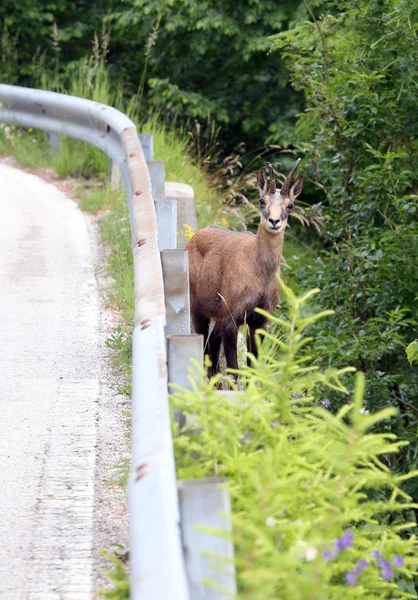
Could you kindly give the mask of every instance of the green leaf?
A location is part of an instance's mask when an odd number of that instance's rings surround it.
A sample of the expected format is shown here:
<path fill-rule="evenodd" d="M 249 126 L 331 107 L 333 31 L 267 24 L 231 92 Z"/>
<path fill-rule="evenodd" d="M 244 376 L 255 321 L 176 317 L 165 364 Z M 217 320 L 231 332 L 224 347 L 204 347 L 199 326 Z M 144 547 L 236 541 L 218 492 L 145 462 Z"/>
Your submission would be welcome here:
<path fill-rule="evenodd" d="M 413 362 L 418 364 L 418 340 L 415 340 L 409 344 L 406 349 L 406 353 L 410 364 L 412 366 Z"/>

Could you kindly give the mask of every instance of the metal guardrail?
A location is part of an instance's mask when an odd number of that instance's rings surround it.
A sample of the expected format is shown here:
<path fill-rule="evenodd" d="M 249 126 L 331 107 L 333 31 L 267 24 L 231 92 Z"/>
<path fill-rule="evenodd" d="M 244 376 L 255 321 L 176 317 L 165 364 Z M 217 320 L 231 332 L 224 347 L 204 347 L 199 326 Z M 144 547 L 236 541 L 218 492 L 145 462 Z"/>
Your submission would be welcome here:
<path fill-rule="evenodd" d="M 149 173 L 134 123 L 127 117 L 113 108 L 87 100 L 55 93 L 0 84 L 0 120 L 57 134 L 62 134 L 90 143 L 104 151 L 119 166 L 127 195 L 133 238 L 135 293 L 135 320 L 133 340 L 132 447 L 132 466 L 129 487 L 130 529 L 131 595 L 133 599 L 166 599 L 187 600 L 189 596 L 180 532 L 180 520 L 168 401 L 165 330 L 165 304 L 161 262 L 157 238 L 157 225 Z"/>
<path fill-rule="evenodd" d="M 117 165 L 126 191 L 131 223 L 134 264 L 135 316 L 133 340 L 132 423 L 132 461 L 128 492 L 130 525 L 131 599 L 136 600 L 218 600 L 230 598 L 236 591 L 232 541 L 225 537 L 216 537 L 204 531 L 196 532 L 196 524 L 231 532 L 229 495 L 219 480 L 179 482 L 179 490 L 176 480 L 168 398 L 167 370 L 170 382 L 189 388 L 188 371 L 191 357 L 203 364 L 203 337 L 190 334 L 189 288 L 187 250 L 177 250 L 177 217 L 177 201 L 180 208 L 179 215 L 196 220 L 190 209 L 190 195 L 179 196 L 178 185 L 165 183 L 164 166 L 161 161 L 153 161 L 152 136 L 142 134 L 143 152 L 134 123 L 125 115 L 111 107 L 83 99 L 56 93 L 0 84 L 0 120 L 28 128 L 41 129 L 52 136 L 65 135 L 92 144 L 106 153 L 112 161 L 112 178 L 118 179 Z M 215 567 L 210 557 L 216 555 L 226 561 L 222 569 Z M 217 586 L 207 585 L 204 580 L 213 580 Z M 53 138 L 57 150 L 60 142 Z"/>

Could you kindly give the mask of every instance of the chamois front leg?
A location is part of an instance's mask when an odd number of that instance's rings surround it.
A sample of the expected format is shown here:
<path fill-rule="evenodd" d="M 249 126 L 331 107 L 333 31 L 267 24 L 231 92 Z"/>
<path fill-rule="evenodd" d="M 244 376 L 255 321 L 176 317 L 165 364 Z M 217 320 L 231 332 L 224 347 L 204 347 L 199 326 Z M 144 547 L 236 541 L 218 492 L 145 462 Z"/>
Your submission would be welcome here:
<path fill-rule="evenodd" d="M 194 331 L 197 334 L 203 335 L 204 339 L 204 352 L 206 352 L 206 348 L 208 341 L 208 335 L 209 331 L 210 319 L 204 317 L 196 311 L 191 311 L 192 322 Z"/>
<path fill-rule="evenodd" d="M 257 329 L 266 329 L 267 322 L 264 316 L 254 313 L 248 317 L 247 325 L 248 323 L 247 344 L 247 352 L 252 353 L 255 358 L 259 357 L 258 356 L 258 349 L 255 337 Z M 252 363 L 250 358 L 247 353 L 247 365 L 251 367 Z M 260 343 L 263 338 L 261 337 Z"/>
<path fill-rule="evenodd" d="M 250 327 L 248 328 L 247 339 L 247 365 L 250 367 L 252 364 L 251 358 L 249 357 L 248 353 L 252 353 L 256 359 L 258 355 L 258 349 L 256 344 L 255 337 L 256 328 L 254 327 Z"/>
<path fill-rule="evenodd" d="M 229 322 L 223 323 L 222 328 L 222 337 L 225 356 L 227 364 L 227 368 L 234 369 L 238 369 L 237 348 L 238 330 L 234 322 Z M 235 381 L 237 381 L 238 376 L 235 374 L 231 374 Z"/>
<path fill-rule="evenodd" d="M 208 343 L 209 351 L 209 355 L 212 365 L 208 373 L 208 376 L 211 377 L 219 372 L 219 360 L 220 348 L 222 341 L 222 327 L 217 322 L 209 336 Z"/>

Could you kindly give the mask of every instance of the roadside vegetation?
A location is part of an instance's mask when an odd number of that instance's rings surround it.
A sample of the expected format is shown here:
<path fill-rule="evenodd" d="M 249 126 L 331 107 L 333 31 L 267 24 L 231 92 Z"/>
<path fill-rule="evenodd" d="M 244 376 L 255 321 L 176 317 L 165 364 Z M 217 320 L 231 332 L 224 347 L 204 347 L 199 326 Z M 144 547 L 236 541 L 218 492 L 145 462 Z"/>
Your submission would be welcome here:
<path fill-rule="evenodd" d="M 313 353 L 315 340 L 310 335 L 312 328 L 332 317 L 332 310 L 306 316 L 306 305 L 320 290 L 314 290 L 299 298 L 281 281 L 281 290 L 288 309 L 279 316 L 270 316 L 274 328 L 265 334 L 258 360 L 240 370 L 240 378 L 246 385 L 233 401 L 217 392 L 220 374 L 208 382 L 202 376 L 191 391 L 175 393 L 171 402 L 186 415 L 186 425 L 175 439 L 176 463 L 181 479 L 226 477 L 232 503 L 233 536 L 240 598 L 278 598 L 285 600 L 368 598 L 416 598 L 414 580 L 418 566 L 415 510 L 417 506 L 403 490 L 406 483 L 416 484 L 417 470 L 402 474 L 388 468 L 388 461 L 395 461 L 406 443 L 386 430 L 397 413 L 393 406 L 371 413 L 364 404 L 365 380 L 363 373 L 356 373 L 354 391 L 351 395 L 344 382 L 354 369 L 350 367 L 320 369 Z"/>
<path fill-rule="evenodd" d="M 382 3 L 319 0 L 275 3 L 247 0 L 236 10 L 236 3 L 161 2 L 116 0 L 86 7 L 82 28 L 77 23 L 77 2 L 52 3 L 48 12 L 39 0 L 30 15 L 21 15 L 10 0 L 0 7 L 4 20 L 0 74 L 4 81 L 70 93 L 110 104 L 130 115 L 140 131 L 154 133 L 155 158 L 165 161 L 166 179 L 194 186 L 200 227 L 213 222 L 239 230 L 254 230 L 259 219 L 253 172 L 268 160 L 284 173 L 296 155 L 302 157 L 306 191 L 285 237 L 282 305 L 251 368 L 242 367 L 241 379 L 248 385 L 232 406 L 216 394 L 216 380 L 195 379 L 193 392 L 176 393 L 172 402 L 194 420 L 174 441 L 179 478 L 226 476 L 232 501 L 235 552 L 240 599 L 417 598 L 418 472 L 418 286 L 417 282 L 418 120 L 415 106 L 418 76 L 417 5 L 410 0 L 388 0 Z M 102 236 L 108 248 L 108 268 L 114 283 L 107 293 L 122 319 L 107 343 L 116 350 L 121 390 L 130 394 L 130 362 L 133 313 L 133 277 L 129 221 L 124 194 L 107 186 L 108 160 L 100 151 L 63 137 L 59 155 L 51 152 L 44 134 L 5 126 L 0 128 L 0 153 L 12 155 L 27 168 L 53 167 L 59 175 L 79 177 L 80 207 L 98 215 Z M 116 559 L 114 572 L 115 588 L 106 595 L 116 599 L 127 598 L 124 569 Z M 318 293 L 303 295 L 317 287 Z"/>

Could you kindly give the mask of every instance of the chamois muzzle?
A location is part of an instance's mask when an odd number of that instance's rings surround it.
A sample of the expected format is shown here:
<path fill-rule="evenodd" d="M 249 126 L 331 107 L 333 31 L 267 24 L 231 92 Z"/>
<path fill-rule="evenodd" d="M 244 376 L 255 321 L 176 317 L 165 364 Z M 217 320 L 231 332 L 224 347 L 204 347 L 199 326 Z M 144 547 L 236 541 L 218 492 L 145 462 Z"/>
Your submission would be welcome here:
<path fill-rule="evenodd" d="M 293 178 L 295 172 L 301 160 L 302 159 L 298 158 L 295 163 L 285 180 L 282 187 L 280 192 L 283 197 L 287 196 L 289 193 Z"/>

